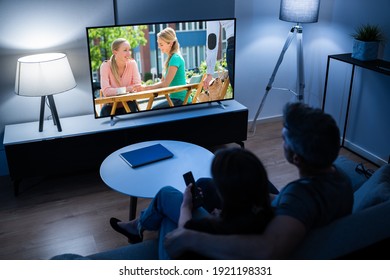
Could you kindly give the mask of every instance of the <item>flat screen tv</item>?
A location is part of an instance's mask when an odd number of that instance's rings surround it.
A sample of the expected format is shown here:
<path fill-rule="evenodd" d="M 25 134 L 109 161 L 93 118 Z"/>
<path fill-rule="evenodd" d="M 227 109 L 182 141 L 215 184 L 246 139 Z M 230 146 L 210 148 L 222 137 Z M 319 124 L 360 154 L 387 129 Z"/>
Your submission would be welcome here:
<path fill-rule="evenodd" d="M 235 38 L 236 22 L 235 18 L 185 21 L 175 22 L 143 23 L 124 25 L 90 27 L 86 28 L 88 42 L 89 60 L 94 111 L 95 118 L 108 117 L 164 109 L 170 109 L 226 100 L 234 99 Z M 171 34 L 175 35 L 179 48 L 170 58 L 167 66 L 168 55 L 174 49 Z M 209 85 L 206 90 L 204 83 Z M 203 80 L 208 77 L 207 82 Z"/>

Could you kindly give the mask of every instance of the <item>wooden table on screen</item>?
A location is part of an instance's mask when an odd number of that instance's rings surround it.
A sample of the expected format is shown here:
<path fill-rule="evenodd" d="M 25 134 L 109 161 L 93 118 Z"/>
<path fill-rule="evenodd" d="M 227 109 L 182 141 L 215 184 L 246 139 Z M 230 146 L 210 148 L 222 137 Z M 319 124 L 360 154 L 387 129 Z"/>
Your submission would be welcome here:
<path fill-rule="evenodd" d="M 193 84 L 189 84 L 178 86 L 174 86 L 155 89 L 138 92 L 127 93 L 122 95 L 118 95 L 105 97 L 101 97 L 95 98 L 95 105 L 101 105 L 113 103 L 112 108 L 110 115 L 114 115 L 117 107 L 118 103 L 121 103 L 125 109 L 127 113 L 130 113 L 131 111 L 127 103 L 129 101 L 133 101 L 137 102 L 138 100 L 145 99 L 149 100 L 146 109 L 147 110 L 152 109 L 152 106 L 155 99 L 160 96 L 165 96 L 170 106 L 173 107 L 174 105 L 170 97 L 170 94 L 181 91 L 186 90 L 187 92 L 186 96 L 182 105 L 186 105 L 193 89 L 198 89 L 201 83 L 195 83 Z"/>

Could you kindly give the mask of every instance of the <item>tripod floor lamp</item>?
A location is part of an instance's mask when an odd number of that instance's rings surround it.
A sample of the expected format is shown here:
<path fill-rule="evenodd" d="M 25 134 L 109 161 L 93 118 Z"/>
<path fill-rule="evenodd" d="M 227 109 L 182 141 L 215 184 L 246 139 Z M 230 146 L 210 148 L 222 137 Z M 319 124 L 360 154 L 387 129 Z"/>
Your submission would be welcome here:
<path fill-rule="evenodd" d="M 266 87 L 265 93 L 262 99 L 251 126 L 250 131 L 255 132 L 256 121 L 265 103 L 265 101 L 271 89 L 287 90 L 295 95 L 299 101 L 304 101 L 304 95 L 305 82 L 304 75 L 304 65 L 302 41 L 303 31 L 301 23 L 313 23 L 318 21 L 318 17 L 320 0 L 281 0 L 279 19 L 285 21 L 297 23 L 290 30 L 284 45 L 268 83 Z M 278 70 L 283 60 L 285 53 L 295 37 L 297 41 L 297 90 L 295 91 L 289 89 L 273 87 L 274 80 Z"/>

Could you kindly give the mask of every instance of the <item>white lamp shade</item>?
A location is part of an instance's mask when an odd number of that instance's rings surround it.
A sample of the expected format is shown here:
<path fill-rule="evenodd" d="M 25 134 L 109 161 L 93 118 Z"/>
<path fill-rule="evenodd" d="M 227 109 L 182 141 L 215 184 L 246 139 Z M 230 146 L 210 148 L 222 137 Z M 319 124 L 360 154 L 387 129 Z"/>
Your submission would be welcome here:
<path fill-rule="evenodd" d="M 76 83 L 66 55 L 62 53 L 47 53 L 45 54 L 32 55 L 19 58 L 17 64 L 15 87 L 15 91 L 18 95 L 29 96 L 45 96 L 60 93 L 71 89 L 75 87 Z"/>
<path fill-rule="evenodd" d="M 320 4 L 320 0 L 281 0 L 280 11 L 279 19 L 285 21 L 299 23 L 313 23 L 318 21 L 319 8 Z"/>

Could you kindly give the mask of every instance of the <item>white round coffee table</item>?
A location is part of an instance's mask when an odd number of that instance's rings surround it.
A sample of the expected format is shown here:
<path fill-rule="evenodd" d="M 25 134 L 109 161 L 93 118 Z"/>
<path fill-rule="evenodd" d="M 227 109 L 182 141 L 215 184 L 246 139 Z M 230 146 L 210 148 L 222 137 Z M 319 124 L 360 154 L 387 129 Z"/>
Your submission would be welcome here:
<path fill-rule="evenodd" d="M 100 169 L 100 175 L 105 184 L 114 190 L 130 196 L 130 208 L 129 215 L 130 220 L 135 218 L 136 214 L 136 210 L 137 198 L 153 198 L 162 187 L 167 186 L 171 186 L 181 191 L 185 189 L 183 174 L 189 171 L 193 173 L 195 180 L 201 177 L 211 177 L 210 170 L 211 164 L 214 154 L 208 150 L 200 146 L 186 142 L 167 140 L 159 140 L 157 141 L 149 141 L 133 144 L 120 149 L 109 155 L 102 163 Z M 173 153 L 173 157 L 135 168 L 130 167 L 118 154 L 152 145 L 159 143 Z"/>

